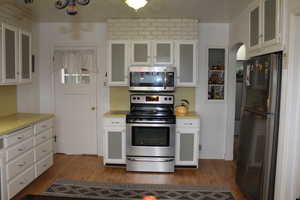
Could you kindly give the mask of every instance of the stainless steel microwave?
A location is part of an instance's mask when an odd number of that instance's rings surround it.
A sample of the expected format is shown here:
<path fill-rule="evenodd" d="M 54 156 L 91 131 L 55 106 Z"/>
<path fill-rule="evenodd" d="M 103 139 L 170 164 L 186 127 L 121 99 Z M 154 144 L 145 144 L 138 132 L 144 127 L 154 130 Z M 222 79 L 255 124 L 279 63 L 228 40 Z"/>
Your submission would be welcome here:
<path fill-rule="evenodd" d="M 145 67 L 133 66 L 129 68 L 129 90 L 132 91 L 140 91 L 148 92 L 146 91 L 161 92 L 171 92 L 175 90 L 175 80 L 176 69 L 175 67 L 167 66 L 161 66 Z"/>

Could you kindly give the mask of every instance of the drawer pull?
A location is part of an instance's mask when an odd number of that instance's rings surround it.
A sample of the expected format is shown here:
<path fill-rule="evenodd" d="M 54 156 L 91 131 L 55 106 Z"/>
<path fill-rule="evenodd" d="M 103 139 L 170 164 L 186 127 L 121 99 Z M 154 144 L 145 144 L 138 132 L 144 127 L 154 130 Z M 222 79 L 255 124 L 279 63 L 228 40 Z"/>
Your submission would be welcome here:
<path fill-rule="evenodd" d="M 120 122 L 112 122 L 112 124 L 120 124 Z"/>
<path fill-rule="evenodd" d="M 43 153 L 46 153 L 48 151 L 46 150 L 42 150 Z"/>
<path fill-rule="evenodd" d="M 44 164 L 43 167 L 47 167 L 47 164 Z"/>
<path fill-rule="evenodd" d="M 26 165 L 26 162 L 23 162 L 25 163 L 19 164 L 16 166 L 22 167 Z"/>
<path fill-rule="evenodd" d="M 43 128 L 47 128 L 49 126 L 45 125 L 40 126 Z"/>
<path fill-rule="evenodd" d="M 25 151 L 23 150 L 25 149 L 21 148 L 17 150 L 20 152 Z"/>
<path fill-rule="evenodd" d="M 21 185 L 23 185 L 25 183 L 22 181 L 18 183 Z"/>
<path fill-rule="evenodd" d="M 23 139 L 23 136 L 20 136 L 16 138 L 19 140 Z"/>
<path fill-rule="evenodd" d="M 192 125 L 192 123 L 184 123 L 184 125 Z"/>
<path fill-rule="evenodd" d="M 47 139 L 47 137 L 45 136 L 43 136 L 42 139 Z"/>

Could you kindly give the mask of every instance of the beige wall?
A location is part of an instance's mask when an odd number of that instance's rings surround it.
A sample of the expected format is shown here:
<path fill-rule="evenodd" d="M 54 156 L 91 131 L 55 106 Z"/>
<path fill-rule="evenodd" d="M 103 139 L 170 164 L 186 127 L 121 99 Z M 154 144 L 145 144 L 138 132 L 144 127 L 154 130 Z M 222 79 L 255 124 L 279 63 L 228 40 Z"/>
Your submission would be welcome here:
<path fill-rule="evenodd" d="M 9 115 L 17 112 L 16 93 L 16 86 L 0 86 L 0 117 L 3 116 Z"/>
<path fill-rule="evenodd" d="M 110 87 L 110 110 L 113 111 L 128 111 L 129 109 L 129 98 L 130 94 L 128 90 L 128 87 Z M 195 111 L 195 88 L 177 88 L 175 93 L 170 93 L 168 94 L 173 94 L 175 97 L 175 105 L 179 104 L 181 99 L 187 99 L 190 103 L 190 111 Z"/>

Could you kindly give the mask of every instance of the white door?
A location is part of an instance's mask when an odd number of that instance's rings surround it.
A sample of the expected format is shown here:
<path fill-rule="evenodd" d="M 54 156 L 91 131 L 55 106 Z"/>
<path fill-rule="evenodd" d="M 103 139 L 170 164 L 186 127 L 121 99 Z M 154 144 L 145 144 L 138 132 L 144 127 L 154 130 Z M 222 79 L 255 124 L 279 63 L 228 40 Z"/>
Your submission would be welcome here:
<path fill-rule="evenodd" d="M 55 111 L 56 117 L 57 153 L 75 154 L 97 154 L 96 118 L 96 75 L 85 70 L 81 73 L 74 74 L 68 73 L 65 69 L 55 72 Z"/>

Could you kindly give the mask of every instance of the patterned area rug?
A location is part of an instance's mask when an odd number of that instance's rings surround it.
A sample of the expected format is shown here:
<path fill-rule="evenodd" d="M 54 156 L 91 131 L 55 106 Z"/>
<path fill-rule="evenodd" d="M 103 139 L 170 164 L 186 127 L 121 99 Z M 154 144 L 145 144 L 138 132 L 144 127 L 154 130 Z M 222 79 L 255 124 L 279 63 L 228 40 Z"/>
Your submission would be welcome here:
<path fill-rule="evenodd" d="M 223 187 L 208 187 L 190 186 L 168 185 L 137 184 L 122 184 L 108 183 L 86 182 L 64 179 L 60 179 L 50 186 L 44 194 L 54 196 L 72 197 L 81 198 L 86 198 L 106 200 L 133 200 L 140 199 L 145 196 L 155 196 L 159 200 L 234 200 L 234 199 L 231 193 Z"/>

